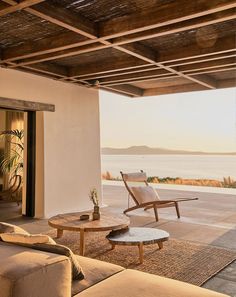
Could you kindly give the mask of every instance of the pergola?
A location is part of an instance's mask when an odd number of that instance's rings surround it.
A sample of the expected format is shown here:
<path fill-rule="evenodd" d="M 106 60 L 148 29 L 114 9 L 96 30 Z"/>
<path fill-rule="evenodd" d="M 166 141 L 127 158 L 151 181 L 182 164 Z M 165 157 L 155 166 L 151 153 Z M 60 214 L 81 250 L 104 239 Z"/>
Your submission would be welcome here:
<path fill-rule="evenodd" d="M 156 95 L 232 87 L 236 86 L 236 41 L 235 37 L 236 21 L 236 0 L 197 0 L 193 1 L 185 0 L 119 0 L 115 1 L 105 0 L 24 0 L 20 1 L 12 0 L 0 0 L 0 67 L 11 68 L 49 77 L 53 79 L 92 88 L 99 88 L 133 97 Z"/>

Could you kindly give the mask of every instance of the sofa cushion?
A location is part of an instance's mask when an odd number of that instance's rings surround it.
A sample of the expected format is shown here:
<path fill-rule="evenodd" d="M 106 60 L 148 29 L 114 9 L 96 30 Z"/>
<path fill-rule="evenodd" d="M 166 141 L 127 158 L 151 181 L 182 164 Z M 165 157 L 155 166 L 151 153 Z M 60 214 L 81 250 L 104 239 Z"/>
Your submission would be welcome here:
<path fill-rule="evenodd" d="M 9 224 L 4 222 L 0 222 L 0 234 L 3 233 L 14 233 L 29 234 L 29 233 L 20 227 L 15 225 Z"/>
<path fill-rule="evenodd" d="M 125 269 L 124 268 L 120 266 L 101 261 L 85 257 L 79 256 L 77 256 L 77 258 L 81 266 L 82 266 L 85 277 L 82 281 L 73 281 L 72 286 L 72 296 L 73 296 L 86 289 L 91 286 L 95 285 L 96 283 L 100 282 L 121 271 Z"/>
<path fill-rule="evenodd" d="M 229 296 L 205 289 L 192 285 L 182 282 L 146 273 L 138 271 L 130 270 L 125 270 L 99 283 L 95 286 L 91 287 L 77 295 L 74 297 L 135 297 L 194 297 L 229 297 Z"/>
<path fill-rule="evenodd" d="M 2 233 L 0 236 L 2 240 L 2 241 L 12 243 L 32 244 L 41 243 L 45 243 L 49 242 L 50 239 L 49 236 L 41 234 L 29 234 L 11 233 Z"/>
<path fill-rule="evenodd" d="M 30 246 L 31 248 L 43 251 L 67 256 L 71 262 L 72 272 L 72 279 L 75 280 L 80 280 L 84 279 L 84 274 L 81 266 L 78 260 L 76 255 L 67 247 L 63 245 L 61 245 L 54 243 L 37 243 Z"/>
<path fill-rule="evenodd" d="M 71 297 L 71 265 L 69 259 L 64 256 L 34 250 L 8 243 L 0 242 L 0 297 L 39 297 L 43 296 L 48 297 Z"/>

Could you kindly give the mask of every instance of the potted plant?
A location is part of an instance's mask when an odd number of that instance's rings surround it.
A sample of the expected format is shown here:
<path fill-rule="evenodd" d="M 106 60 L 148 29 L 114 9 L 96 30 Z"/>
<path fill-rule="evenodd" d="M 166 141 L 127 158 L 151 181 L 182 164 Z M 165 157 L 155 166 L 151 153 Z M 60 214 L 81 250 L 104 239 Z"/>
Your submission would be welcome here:
<path fill-rule="evenodd" d="M 99 202 L 98 198 L 98 194 L 96 188 L 93 188 L 90 192 L 89 196 L 91 201 L 92 201 L 94 206 L 94 210 L 92 216 L 93 216 L 93 220 L 99 220 L 100 218 Z"/>

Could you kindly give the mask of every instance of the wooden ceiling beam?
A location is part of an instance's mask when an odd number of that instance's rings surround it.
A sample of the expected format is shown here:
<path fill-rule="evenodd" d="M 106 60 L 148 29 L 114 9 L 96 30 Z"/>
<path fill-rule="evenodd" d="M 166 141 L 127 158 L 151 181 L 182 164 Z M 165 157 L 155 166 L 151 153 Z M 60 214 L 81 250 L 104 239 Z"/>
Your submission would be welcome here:
<path fill-rule="evenodd" d="M 116 48 L 126 53 L 136 57 L 144 61 L 154 65 L 169 72 L 197 83 L 201 85 L 205 86 L 208 88 L 213 89 L 215 88 L 215 84 L 211 84 L 210 81 L 198 79 L 199 78 L 188 76 L 188 75 L 178 71 L 168 66 L 166 66 L 159 62 L 160 61 L 156 62 L 156 58 L 154 59 L 151 58 L 145 54 L 146 52 L 142 55 L 140 51 L 137 52 L 135 47 L 129 47 L 129 48 L 126 46 L 118 46 Z M 154 58 L 155 57 L 155 53 L 153 53 Z"/>
<path fill-rule="evenodd" d="M 197 84 L 187 84 L 185 85 L 171 86 L 165 87 L 161 87 L 145 89 L 143 93 L 143 96 L 153 96 L 170 94 L 179 93 L 189 92 L 198 91 L 203 91 L 208 89 L 203 86 L 201 86 Z M 226 88 L 235 87 L 236 81 L 236 79 L 227 79 L 223 80 L 219 80 L 216 82 L 218 90 L 220 88 Z"/>
<path fill-rule="evenodd" d="M 228 88 L 235 87 L 236 83 L 236 78 L 232 78 L 234 79 L 229 79 L 219 80 L 217 83 L 217 87 L 220 88 Z"/>
<path fill-rule="evenodd" d="M 162 69 L 157 69 L 156 65 L 155 68 L 144 71 L 140 71 L 141 69 L 136 73 L 127 74 L 119 75 L 111 77 L 112 76 L 108 77 L 99 79 L 95 79 L 98 80 L 100 84 L 108 83 L 112 83 L 119 82 L 127 81 L 130 79 L 151 77 L 154 76 L 162 76 L 169 75 L 169 72 L 166 71 Z M 94 79 L 93 81 L 95 81 Z"/>
<path fill-rule="evenodd" d="M 116 86 L 125 84 L 129 84 L 142 82 L 149 81 L 158 81 L 170 79 L 175 78 L 179 79 L 179 76 L 171 73 L 161 76 L 157 76 L 143 77 L 138 78 L 134 77 L 123 81 L 117 82 L 118 81 L 114 82 L 106 83 L 101 83 L 101 86 Z"/>
<path fill-rule="evenodd" d="M 114 86 L 103 86 L 99 88 L 102 89 L 106 89 L 104 90 L 114 91 L 116 93 L 121 93 L 125 95 L 127 95 L 133 97 L 139 97 L 143 96 L 143 89 L 139 88 L 138 87 L 126 84 L 122 84 L 124 85 Z"/>
<path fill-rule="evenodd" d="M 219 68 L 204 70 L 199 70 L 195 72 L 191 73 L 189 73 L 189 76 L 192 76 L 200 74 L 205 74 L 216 73 L 228 71 L 236 70 L 236 66 L 227 66 L 229 67 Z M 236 74 L 235 75 L 236 77 Z"/>
<path fill-rule="evenodd" d="M 208 85 L 212 86 L 212 89 L 216 89 L 217 88 L 217 84 L 216 80 L 212 77 L 208 75 L 204 74 L 200 75 L 198 75 L 192 76 L 196 79 L 207 84 Z"/>
<path fill-rule="evenodd" d="M 56 7 L 48 2 L 46 2 L 39 5 L 38 5 L 32 9 L 28 9 L 27 11 L 34 15 L 52 23 L 79 34 L 91 39 L 96 39 L 98 34 L 96 24 L 95 24 L 87 19 L 75 13 L 69 12 L 65 9 L 61 7 Z"/>
<path fill-rule="evenodd" d="M 7 1 L 3 0 L 3 2 L 4 2 L 11 5 L 11 6 L 5 8 L 0 10 L 0 17 L 1 17 L 8 14 L 16 12 L 20 10 L 22 10 L 34 5 L 38 4 L 45 1 L 46 0 L 26 0 L 22 1 L 19 3 L 16 1 Z"/>
<path fill-rule="evenodd" d="M 136 33 L 142 31 L 148 30 L 162 26 L 169 25 L 180 22 L 199 17 L 229 9 L 236 7 L 236 0 L 217 0 L 205 1 L 197 0 L 193 1 L 185 0 L 178 1 L 174 1 L 173 3 L 160 6 L 156 6 L 149 10 L 144 10 L 140 13 L 122 17 L 114 18 L 110 20 L 99 23 L 99 36 L 108 38 L 112 38 L 119 37 L 124 35 Z"/>
<path fill-rule="evenodd" d="M 189 30 L 195 30 L 202 27 L 216 24 L 222 22 L 236 19 L 236 14 L 235 9 L 225 10 L 220 12 L 188 20 L 169 25 L 163 26 L 148 30 L 132 34 L 128 34 L 121 37 L 113 38 L 113 44 L 120 45 L 144 40 L 149 39 L 165 36 L 182 32 Z"/>
<path fill-rule="evenodd" d="M 1 56 L 1 60 L 5 62 L 13 62 L 20 59 L 24 59 L 46 54 L 53 53 L 67 49 L 73 48 L 76 43 L 81 46 L 87 44 L 87 38 L 83 41 L 81 41 L 81 36 L 72 32 L 65 32 L 67 33 L 62 33 L 56 36 L 44 38 L 36 42 L 27 42 L 20 46 L 16 46 L 7 48 L 6 50 L 2 50 Z"/>
<path fill-rule="evenodd" d="M 94 74 L 83 76 L 84 79 L 89 80 L 99 80 L 105 78 L 114 78 L 112 77 L 123 78 L 121 77 L 130 74 L 138 74 L 147 71 L 153 71 L 157 70 L 157 67 L 154 65 L 147 65 L 146 67 L 146 64 L 142 66 L 144 67 L 126 69 L 124 70 L 118 70 L 114 72 L 108 73 Z"/>
<path fill-rule="evenodd" d="M 130 58 L 128 59 L 117 60 L 115 65 L 112 60 L 108 61 L 101 62 L 98 66 L 96 62 L 95 64 L 85 65 L 78 67 L 73 67 L 70 71 L 69 76 L 74 77 L 83 77 L 86 79 L 93 79 L 97 78 L 102 77 L 121 75 L 126 75 L 127 72 L 132 73 L 137 73 L 137 71 L 146 71 L 148 67 L 154 70 L 156 65 L 150 65 L 144 62 Z M 205 55 L 201 57 L 200 61 L 206 63 L 212 60 L 214 61 L 226 56 L 226 57 L 230 57 L 235 55 L 236 53 L 231 52 L 227 54 L 225 52 L 226 49 L 222 45 L 222 54 L 220 51 L 216 56 L 212 52 L 212 48 L 208 49 L 208 56 L 205 50 Z M 201 52 L 199 48 L 198 48 L 196 44 L 193 48 L 197 58 L 193 58 L 188 60 L 181 60 L 181 56 L 176 52 L 176 57 L 180 60 L 176 65 L 181 65 L 189 62 L 193 63 L 197 63 L 199 58 L 198 57 Z M 227 44 L 227 40 L 223 38 L 219 41 L 221 45 Z M 175 67 L 176 62 L 172 62 L 173 66 L 170 62 L 170 67 Z M 183 59 L 185 56 L 184 48 L 179 50 L 184 54 Z M 232 49 L 235 43 L 231 43 L 230 49 Z M 176 58 L 172 55 L 171 53 L 171 58 Z M 194 49 L 198 49 L 198 53 L 196 50 Z M 181 72 L 183 70 L 180 68 Z M 168 55 L 165 56 L 168 57 Z"/>
<path fill-rule="evenodd" d="M 175 62 L 165 63 L 165 65 L 172 67 L 184 66 L 194 64 L 209 62 L 214 61 L 230 58 L 232 58 L 236 57 L 236 51 L 232 51 L 228 53 L 222 52 L 224 53 L 211 54 L 207 56 L 193 58 L 186 60 L 182 60 Z"/>
<path fill-rule="evenodd" d="M 180 93 L 196 91 L 208 90 L 208 88 L 198 84 L 186 84 L 184 85 L 171 86 L 165 87 L 161 87 L 145 89 L 143 93 L 143 96 L 149 96 L 164 95 L 169 94 Z"/>
<path fill-rule="evenodd" d="M 53 75 L 63 78 L 68 77 L 68 70 L 64 67 L 58 65 L 52 64 L 46 63 L 48 64 L 39 64 L 27 66 L 24 67 L 30 69 L 31 69 L 36 71 Z"/>
<path fill-rule="evenodd" d="M 113 72 L 96 74 L 87 75 L 83 76 L 84 79 L 89 80 L 99 80 L 105 78 L 109 78 L 109 76 L 112 80 L 115 76 L 116 78 L 114 79 L 122 79 L 122 77 L 131 74 L 140 75 L 138 74 L 142 75 L 142 72 L 147 72 L 157 71 L 156 66 L 154 65 L 146 65 L 148 66 L 133 69 L 131 68 L 127 70 L 121 70 Z M 205 57 L 206 60 L 207 58 L 207 62 L 203 57 L 199 63 L 198 64 L 198 60 L 195 60 L 191 62 L 193 64 L 186 64 L 186 66 L 188 65 L 192 65 L 190 69 L 198 69 L 198 67 L 208 66 L 209 68 L 214 65 L 217 67 L 217 61 L 222 61 L 220 60 L 226 59 L 228 59 L 224 61 L 228 64 L 229 64 L 229 58 L 235 58 L 236 54 L 234 55 L 227 55 L 219 56 L 221 55 Z M 176 65 L 168 65 L 173 68 L 176 68 L 174 67 L 185 65 L 185 62 L 180 63 L 180 62 Z M 219 67 L 221 67 L 221 62 L 218 63 Z M 182 68 L 178 69 L 182 72 Z M 184 68 L 183 68 L 184 71 L 186 69 Z M 193 65 L 196 64 L 198 65 Z"/>
<path fill-rule="evenodd" d="M 9 48 L 3 51 L 2 56 L 2 60 L 7 61 L 11 61 L 33 57 L 40 55 L 52 53 L 69 49 L 71 49 L 71 55 L 78 54 L 80 53 L 80 47 L 86 45 L 93 44 L 91 43 L 99 42 L 105 38 L 101 38 L 93 39 L 88 39 L 80 42 L 76 40 L 76 36 L 69 32 L 68 33 L 64 33 L 54 37 L 47 38 L 40 40 L 35 43 L 30 43 L 20 46 L 22 47 Z M 137 33 L 132 35 L 128 35 L 123 37 L 112 40 L 110 47 L 112 47 L 115 45 L 120 45 L 151 38 L 156 37 L 165 36 L 171 34 L 182 32 L 187 30 L 194 29 L 204 26 L 221 22 L 228 20 L 235 19 L 236 15 L 235 10 L 231 9 L 214 14 L 201 17 L 176 24 L 159 28 L 154 29 L 147 31 Z M 96 48 L 92 47 L 92 50 L 96 50 Z M 73 35 L 75 40 L 73 42 Z M 107 47 L 105 44 L 103 48 Z M 52 58 L 55 55 L 51 55 Z"/>
<path fill-rule="evenodd" d="M 34 65 L 26 66 L 21 67 L 22 69 L 33 70 L 34 72 L 46 74 L 50 76 L 53 76 L 53 78 L 64 78 L 68 77 L 68 68 L 53 64 L 49 63 L 51 64 L 38 64 Z M 8 62 L 5 67 L 9 68 L 12 66 L 15 66 L 14 62 Z M 10 64 L 10 67 L 9 66 Z"/>
<path fill-rule="evenodd" d="M 24 7 L 25 11 L 54 24 L 60 26 L 64 28 L 91 39 L 97 39 L 97 27 L 94 23 L 83 17 L 71 12 L 69 12 L 65 9 L 60 7 L 56 7 L 50 4 L 45 2 L 33 8 L 29 7 Z M 12 8 L 22 3 L 18 4 L 18 2 L 14 0 L 5 0 L 3 1 L 13 6 L 8 9 L 14 9 Z M 46 0 L 31 0 L 33 2 L 38 2 L 34 4 L 39 4 L 40 2 L 44 2 Z M 24 0 L 24 2 L 30 2 L 30 0 Z M 35 5 L 32 4 L 28 6 Z"/>
<path fill-rule="evenodd" d="M 98 75 L 94 77 L 84 77 L 85 80 L 98 81 L 100 84 L 113 83 L 129 82 L 136 79 L 148 78 L 159 77 L 164 77 L 170 75 L 170 73 L 162 69 L 157 69 L 155 66 L 151 67 L 150 66 L 147 68 L 141 68 L 133 70 L 125 71 L 121 73 L 114 73 L 101 76 Z M 204 70 L 221 69 L 227 68 L 227 67 L 236 65 L 236 58 L 227 58 L 229 59 L 216 60 L 193 64 L 180 67 L 177 70 L 184 73 L 186 72 L 189 74 Z"/>
<path fill-rule="evenodd" d="M 202 58 L 196 59 L 196 58 L 185 61 L 184 60 L 179 62 L 174 63 L 170 63 L 170 66 L 168 63 L 165 65 L 172 67 L 181 67 L 179 68 L 183 70 L 181 71 L 185 71 L 198 68 L 215 66 L 216 65 L 221 65 L 225 62 L 228 63 L 233 60 L 236 59 L 236 50 L 235 53 L 232 52 L 228 54 L 226 53 L 208 56 Z"/>
<path fill-rule="evenodd" d="M 116 73 L 118 71 L 125 71 L 131 69 L 141 69 L 144 67 L 150 67 L 150 65 L 149 64 L 145 62 L 132 57 L 126 58 L 124 60 L 123 56 L 122 58 L 117 58 L 115 62 L 115 64 L 113 59 L 109 58 L 105 60 L 98 63 L 92 63 L 79 66 L 73 67 L 69 70 L 69 76 L 72 78 L 78 78 L 76 77 L 82 78 L 86 76 L 106 74 Z"/>
<path fill-rule="evenodd" d="M 208 61 L 199 63 L 182 66 L 180 66 L 179 65 L 178 70 L 184 73 L 188 73 L 189 74 L 196 71 L 206 70 L 210 70 L 216 68 L 224 68 L 230 66 L 236 65 L 236 58 L 232 57 L 234 58 L 231 58 L 219 60 Z"/>
<path fill-rule="evenodd" d="M 170 63 L 167 65 L 174 64 L 174 62 L 180 61 L 181 62 L 185 60 L 189 60 L 193 58 L 200 58 L 213 55 L 220 54 L 235 52 L 236 52 L 235 45 L 235 37 L 236 36 L 233 35 L 217 39 L 216 43 L 211 47 L 201 48 L 197 43 L 190 45 L 187 47 L 178 48 L 178 51 L 175 49 L 170 50 L 172 51 L 160 52 L 159 53 L 158 61 L 165 64 Z"/>

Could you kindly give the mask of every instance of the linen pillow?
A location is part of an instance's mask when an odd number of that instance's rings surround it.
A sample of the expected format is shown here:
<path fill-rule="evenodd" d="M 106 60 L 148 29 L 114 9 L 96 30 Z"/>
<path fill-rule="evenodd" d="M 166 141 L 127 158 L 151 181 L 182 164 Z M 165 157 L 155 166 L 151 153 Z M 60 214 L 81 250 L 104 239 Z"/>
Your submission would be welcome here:
<path fill-rule="evenodd" d="M 29 234 L 29 233 L 20 227 L 19 227 L 15 225 L 9 224 L 4 222 L 0 222 L 0 234 L 5 233 L 16 233 L 25 234 Z"/>
<path fill-rule="evenodd" d="M 48 243 L 50 240 L 49 236 L 40 234 L 30 234 L 12 233 L 3 233 L 0 235 L 2 240 L 5 242 L 11 243 L 28 244 L 44 243 Z"/>
<path fill-rule="evenodd" d="M 153 187 L 149 186 L 146 186 L 142 187 L 131 187 L 131 190 L 133 194 L 136 199 L 140 204 L 142 203 L 149 202 L 153 201 L 160 200 L 160 199 L 157 193 Z"/>
<path fill-rule="evenodd" d="M 82 269 L 76 257 L 72 251 L 67 247 L 63 245 L 61 245 L 54 243 L 36 243 L 32 245 L 31 248 L 47 252 L 54 253 L 67 256 L 70 260 L 71 261 L 72 273 L 72 279 L 75 280 L 80 280 L 84 279 L 84 274 Z M 51 240 L 55 242 L 53 239 Z"/>

